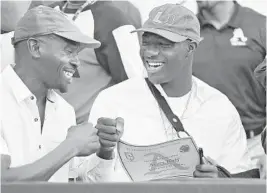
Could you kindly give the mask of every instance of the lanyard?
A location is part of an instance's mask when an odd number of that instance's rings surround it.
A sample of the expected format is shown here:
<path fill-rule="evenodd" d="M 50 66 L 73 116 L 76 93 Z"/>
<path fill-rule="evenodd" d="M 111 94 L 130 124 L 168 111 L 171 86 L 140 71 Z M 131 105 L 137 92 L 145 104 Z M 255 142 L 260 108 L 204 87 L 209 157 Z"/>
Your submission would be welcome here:
<path fill-rule="evenodd" d="M 178 116 L 174 114 L 170 107 L 169 106 L 166 100 L 161 94 L 157 88 L 146 78 L 147 79 L 145 79 L 148 86 L 155 99 L 157 100 L 159 106 L 162 110 L 166 116 L 168 120 L 176 131 L 178 135 L 179 132 L 184 132 L 189 136 L 190 136 L 186 130 L 185 130 L 183 125 Z"/>

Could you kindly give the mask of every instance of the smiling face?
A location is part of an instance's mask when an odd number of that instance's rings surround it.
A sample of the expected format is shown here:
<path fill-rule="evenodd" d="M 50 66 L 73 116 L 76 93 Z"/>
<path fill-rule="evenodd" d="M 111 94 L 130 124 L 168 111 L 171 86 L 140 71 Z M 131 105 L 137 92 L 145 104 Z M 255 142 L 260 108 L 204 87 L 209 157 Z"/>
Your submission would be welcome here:
<path fill-rule="evenodd" d="M 79 65 L 78 52 L 80 51 L 79 44 L 75 42 L 53 35 L 52 38 L 39 38 L 38 42 L 40 55 L 38 58 L 38 65 L 33 66 L 35 71 L 38 75 L 40 81 L 49 89 L 57 89 L 63 93 L 68 91 L 68 85 L 72 83 L 74 73 L 76 72 Z"/>
<path fill-rule="evenodd" d="M 170 82 L 180 77 L 184 77 L 184 73 L 188 73 L 188 68 L 191 68 L 191 65 L 188 65 L 187 58 L 188 50 L 187 52 L 188 44 L 187 40 L 183 42 L 176 43 L 171 41 L 167 39 L 152 33 L 144 32 L 142 39 L 142 43 L 140 53 L 144 65 L 147 71 L 149 80 L 155 84 L 161 84 Z"/>

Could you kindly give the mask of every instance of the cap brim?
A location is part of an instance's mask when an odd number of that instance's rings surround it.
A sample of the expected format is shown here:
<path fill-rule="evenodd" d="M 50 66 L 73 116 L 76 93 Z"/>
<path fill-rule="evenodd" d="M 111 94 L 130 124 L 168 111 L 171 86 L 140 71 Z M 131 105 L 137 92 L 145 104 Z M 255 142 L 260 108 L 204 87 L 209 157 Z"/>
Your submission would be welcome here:
<path fill-rule="evenodd" d="M 101 43 L 98 41 L 80 32 L 75 32 L 76 31 L 72 32 L 55 32 L 56 35 L 60 36 L 65 38 L 82 44 L 86 47 L 91 48 L 97 48 L 101 46 Z"/>
<path fill-rule="evenodd" d="M 154 28 L 142 28 L 135 30 L 130 33 L 139 32 L 148 32 L 156 34 L 165 38 L 173 42 L 181 42 L 189 38 L 186 38 L 188 37 L 182 36 L 180 35 L 166 30 Z"/>

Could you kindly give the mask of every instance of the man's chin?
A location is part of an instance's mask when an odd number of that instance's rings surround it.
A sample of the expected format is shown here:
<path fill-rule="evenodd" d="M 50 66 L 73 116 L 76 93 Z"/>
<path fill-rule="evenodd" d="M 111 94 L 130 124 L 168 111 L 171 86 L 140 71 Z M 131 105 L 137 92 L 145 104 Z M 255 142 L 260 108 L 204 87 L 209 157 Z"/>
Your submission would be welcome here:
<path fill-rule="evenodd" d="M 68 92 L 68 87 L 62 87 L 59 89 L 60 93 L 62 93 L 63 94 Z"/>
<path fill-rule="evenodd" d="M 162 80 L 162 79 L 158 77 L 153 76 L 149 76 L 148 74 L 148 78 L 151 83 L 156 84 L 161 84 L 165 82 L 163 81 Z"/>

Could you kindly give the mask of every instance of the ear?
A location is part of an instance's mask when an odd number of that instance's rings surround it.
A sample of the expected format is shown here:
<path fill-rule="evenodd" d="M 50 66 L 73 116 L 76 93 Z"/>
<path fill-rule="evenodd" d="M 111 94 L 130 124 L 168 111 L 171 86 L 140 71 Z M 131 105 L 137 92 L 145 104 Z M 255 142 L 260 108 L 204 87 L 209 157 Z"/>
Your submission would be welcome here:
<path fill-rule="evenodd" d="M 193 52 L 194 54 L 194 52 L 197 47 L 197 43 L 192 41 L 188 41 L 187 48 L 187 57 L 190 56 Z"/>
<path fill-rule="evenodd" d="M 40 56 L 40 43 L 37 39 L 33 38 L 29 38 L 27 41 L 28 50 L 30 54 L 31 54 L 33 58 L 39 58 Z"/>
<path fill-rule="evenodd" d="M 189 51 L 190 52 L 194 52 L 197 47 L 197 43 L 192 41 L 190 41 L 188 45 Z"/>

